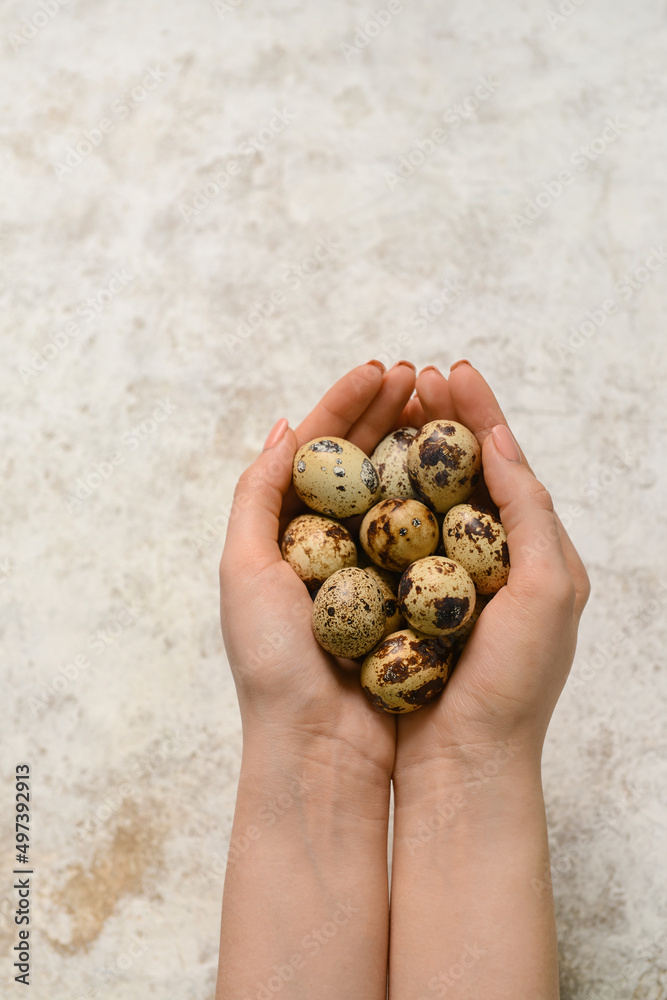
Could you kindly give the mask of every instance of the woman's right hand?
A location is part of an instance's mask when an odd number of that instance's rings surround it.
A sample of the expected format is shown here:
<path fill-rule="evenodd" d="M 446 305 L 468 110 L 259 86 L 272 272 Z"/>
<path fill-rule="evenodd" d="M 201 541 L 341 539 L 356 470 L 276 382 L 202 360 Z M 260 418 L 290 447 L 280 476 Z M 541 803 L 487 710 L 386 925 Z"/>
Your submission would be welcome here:
<path fill-rule="evenodd" d="M 242 475 L 237 486 L 220 567 L 222 631 L 239 698 L 245 740 L 289 747 L 289 753 L 330 752 L 333 742 L 341 748 L 344 763 L 360 762 L 363 773 L 380 774 L 387 785 L 393 769 L 395 745 L 395 719 L 375 712 L 359 690 L 358 667 L 345 669 L 316 643 L 311 626 L 312 600 L 306 587 L 282 556 L 278 540 L 288 520 L 302 510 L 291 486 L 293 457 L 299 446 L 318 436 L 346 437 L 368 454 L 393 427 L 413 392 L 416 374 L 412 365 L 399 364 L 384 374 L 382 365 L 370 363 L 350 371 L 334 385 L 295 431 L 278 424 L 268 442 L 269 446 Z"/>

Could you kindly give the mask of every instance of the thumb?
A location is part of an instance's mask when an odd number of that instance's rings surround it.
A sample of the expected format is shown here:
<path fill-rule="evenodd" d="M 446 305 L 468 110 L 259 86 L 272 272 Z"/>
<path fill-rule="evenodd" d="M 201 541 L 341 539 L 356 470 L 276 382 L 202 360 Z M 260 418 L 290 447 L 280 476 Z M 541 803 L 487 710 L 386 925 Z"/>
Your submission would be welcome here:
<path fill-rule="evenodd" d="M 539 576 L 540 588 L 548 588 L 548 581 L 568 571 L 560 539 L 558 525 L 551 496 L 523 461 L 517 444 L 507 426 L 499 424 L 484 439 L 482 453 L 484 476 L 491 498 L 498 507 L 503 525 L 507 534 L 511 569 L 508 585 L 524 583 L 532 587 Z"/>
<path fill-rule="evenodd" d="M 292 483 L 292 466 L 297 447 L 296 435 L 284 419 L 278 423 L 269 436 L 265 449 L 240 477 L 236 487 L 228 524 L 221 566 L 226 565 L 233 569 L 251 562 L 256 572 L 282 558 L 278 542 L 280 513 L 284 497 Z"/>

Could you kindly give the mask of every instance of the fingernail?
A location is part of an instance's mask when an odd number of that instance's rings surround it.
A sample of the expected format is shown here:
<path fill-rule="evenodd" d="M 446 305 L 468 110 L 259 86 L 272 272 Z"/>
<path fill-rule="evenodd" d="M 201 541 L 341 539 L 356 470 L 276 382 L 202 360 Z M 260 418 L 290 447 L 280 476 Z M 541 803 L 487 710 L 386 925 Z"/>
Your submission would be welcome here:
<path fill-rule="evenodd" d="M 428 371 L 434 371 L 439 374 L 441 375 L 442 374 L 439 368 L 438 368 L 434 365 L 428 365 L 421 369 L 421 372 Z"/>
<path fill-rule="evenodd" d="M 381 361 L 374 359 L 366 363 L 369 365 L 373 365 L 378 368 L 384 373 L 386 371 L 386 367 Z"/>
<path fill-rule="evenodd" d="M 288 422 L 287 418 L 280 418 L 269 433 L 264 445 L 263 452 L 274 446 L 282 439 L 288 427 Z"/>
<path fill-rule="evenodd" d="M 507 460 L 521 463 L 521 455 L 516 441 L 508 427 L 504 425 L 496 425 L 492 431 L 494 442 L 498 450 Z"/>
<path fill-rule="evenodd" d="M 461 359 L 453 364 L 450 369 L 450 372 L 456 368 L 462 365 L 466 365 L 472 367 L 471 363 L 465 359 Z"/>
<path fill-rule="evenodd" d="M 397 362 L 391 367 L 405 366 L 410 368 L 414 372 L 416 372 L 416 366 L 410 362 L 406 360 L 401 360 Z"/>

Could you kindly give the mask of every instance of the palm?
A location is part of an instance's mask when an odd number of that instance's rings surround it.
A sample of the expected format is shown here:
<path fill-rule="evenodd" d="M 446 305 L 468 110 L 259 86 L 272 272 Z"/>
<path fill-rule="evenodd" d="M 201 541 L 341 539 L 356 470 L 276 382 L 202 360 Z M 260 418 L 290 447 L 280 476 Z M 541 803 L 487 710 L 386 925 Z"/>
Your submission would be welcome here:
<path fill-rule="evenodd" d="M 221 564 L 221 615 L 223 632 L 241 703 L 262 703 L 262 716 L 322 738 L 341 741 L 356 754 L 386 769 L 466 746 L 487 744 L 500 736 L 494 721 L 502 718 L 505 725 L 522 716 L 545 722 L 565 680 L 574 647 L 572 621 L 551 609 L 537 624 L 534 615 L 540 604 L 539 594 L 515 573 L 485 609 L 441 699 L 418 712 L 398 718 L 377 713 L 360 694 L 358 669 L 327 654 L 316 642 L 310 626 L 312 603 L 306 588 L 280 554 L 279 539 L 287 520 L 300 510 L 291 489 L 291 460 L 298 446 L 319 435 L 346 437 L 368 454 L 390 430 L 407 425 L 417 427 L 438 418 L 459 420 L 483 442 L 495 424 L 505 423 L 501 409 L 484 379 L 471 367 L 456 368 L 447 381 L 438 371 L 425 369 L 415 382 L 414 368 L 399 364 L 383 375 L 372 363 L 353 370 L 335 384 L 298 428 L 285 434 L 285 446 L 258 458 L 240 480 Z M 569 539 L 563 531 L 561 541 L 570 570 L 578 585 L 578 615 L 587 599 L 588 578 Z"/>
<path fill-rule="evenodd" d="M 278 542 L 283 527 L 300 509 L 291 488 L 291 459 L 281 464 L 264 455 L 246 471 L 238 486 L 221 564 L 221 619 L 225 643 L 236 681 L 242 713 L 246 703 L 262 704 L 272 719 L 322 738 L 340 740 L 355 754 L 391 773 L 394 760 L 396 726 L 394 718 L 375 711 L 359 690 L 358 666 L 336 660 L 318 645 L 311 628 L 312 601 L 304 584 L 282 558 Z M 400 425 L 403 410 L 415 387 L 414 368 L 399 364 L 383 375 L 377 367 L 369 364 L 353 370 L 336 383 L 297 429 L 286 433 L 294 449 L 320 435 L 348 438 L 368 455 L 390 430 Z"/>
<path fill-rule="evenodd" d="M 570 667 L 577 635 L 573 629 L 571 609 L 550 605 L 547 614 L 541 614 L 549 595 L 541 596 L 539 578 L 510 570 L 509 581 L 485 607 L 440 699 L 417 713 L 399 718 L 397 761 L 400 765 L 417 763 L 436 754 L 456 756 L 460 750 L 499 744 L 521 722 L 527 722 L 532 736 L 544 731 Z M 414 422 L 440 418 L 455 419 L 471 429 L 482 443 L 494 425 L 505 423 L 501 409 L 485 380 L 471 367 L 457 368 L 447 380 L 435 372 L 423 372 L 417 381 L 418 399 L 409 401 L 406 417 Z M 584 594 L 587 586 L 586 574 L 565 532 L 560 538 L 574 576 Z"/>
<path fill-rule="evenodd" d="M 440 699 L 429 708 L 399 720 L 399 738 L 401 765 L 416 763 L 433 755 L 434 749 L 446 756 L 456 756 L 459 751 L 479 746 L 486 749 L 503 738 L 497 722 L 503 718 L 503 725 L 512 728 L 512 722 L 534 712 L 533 696 L 540 688 L 543 697 L 544 687 L 539 664 L 535 663 L 534 678 L 542 685 L 526 683 L 525 661 L 526 652 L 520 643 L 512 640 L 514 634 L 526 634 L 518 625 L 519 612 L 510 593 L 504 587 L 484 609 Z"/>
<path fill-rule="evenodd" d="M 311 626 L 312 600 L 305 586 L 287 563 L 279 558 L 222 603 L 223 634 L 232 666 L 243 663 L 237 674 L 241 696 L 245 690 L 249 696 L 265 699 L 292 720 L 294 726 L 344 740 L 355 753 L 390 771 L 393 763 L 395 738 L 394 719 L 375 711 L 360 692 L 357 666 L 329 655 L 315 640 Z M 240 615 L 245 625 L 241 630 L 233 626 Z"/>

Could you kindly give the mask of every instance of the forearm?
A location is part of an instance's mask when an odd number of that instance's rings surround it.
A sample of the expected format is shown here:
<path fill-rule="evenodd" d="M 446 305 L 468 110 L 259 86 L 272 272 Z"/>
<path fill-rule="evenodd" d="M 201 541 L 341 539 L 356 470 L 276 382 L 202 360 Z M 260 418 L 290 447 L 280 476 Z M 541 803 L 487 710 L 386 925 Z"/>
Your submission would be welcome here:
<path fill-rule="evenodd" d="M 457 773 L 448 774 L 441 761 L 436 774 L 424 773 L 417 788 L 414 771 L 410 776 L 410 786 L 395 784 L 395 827 L 391 903 L 390 1000 L 433 1000 L 441 996 L 453 1000 L 517 1000 L 557 1000 L 559 995 L 557 945 L 552 895 L 544 880 L 549 860 L 545 812 L 538 764 L 527 766 L 508 759 L 472 781 Z"/>
<path fill-rule="evenodd" d="M 309 748 L 246 740 L 225 882 L 221 930 L 220 962 L 216 1000 L 241 1000 L 270 997 L 279 988 L 281 997 L 326 1000 L 348 995 L 363 1000 L 385 999 L 388 939 L 387 830 L 389 803 L 389 780 L 350 759 L 343 747 L 331 741 Z"/>

